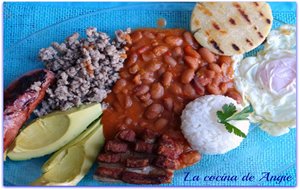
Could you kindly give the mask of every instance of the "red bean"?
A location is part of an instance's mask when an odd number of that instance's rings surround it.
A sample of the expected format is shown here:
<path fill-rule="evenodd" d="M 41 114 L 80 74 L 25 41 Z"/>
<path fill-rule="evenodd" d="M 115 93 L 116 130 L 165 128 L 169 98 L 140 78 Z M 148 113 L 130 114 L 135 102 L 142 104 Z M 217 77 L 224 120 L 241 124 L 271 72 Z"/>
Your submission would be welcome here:
<path fill-rule="evenodd" d="M 183 73 L 181 78 L 181 82 L 185 84 L 187 84 L 191 82 L 194 77 L 195 73 L 193 69 L 186 69 Z"/>
<path fill-rule="evenodd" d="M 230 64 L 222 63 L 220 68 L 221 68 L 223 74 L 226 75 L 227 75 L 228 70 L 230 66 Z"/>
<path fill-rule="evenodd" d="M 165 55 L 164 58 L 165 63 L 169 64 L 171 67 L 175 67 L 177 63 L 175 59 L 172 57 L 168 55 Z"/>
<path fill-rule="evenodd" d="M 167 52 L 169 50 L 168 47 L 164 46 L 160 45 L 162 46 L 158 46 L 153 49 L 153 53 L 157 56 L 160 56 Z"/>
<path fill-rule="evenodd" d="M 139 66 L 136 64 L 132 66 L 128 69 L 128 72 L 131 74 L 136 74 L 139 70 Z"/>
<path fill-rule="evenodd" d="M 137 53 L 141 54 L 149 50 L 150 49 L 150 45 L 145 45 L 141 47 L 137 50 Z"/>
<path fill-rule="evenodd" d="M 152 62 L 148 64 L 147 63 L 146 69 L 148 72 L 152 72 L 152 73 L 160 69 L 160 68 L 162 64 L 161 62 L 155 62 L 157 61 L 153 62 L 155 61 Z"/>
<path fill-rule="evenodd" d="M 130 74 L 125 70 L 122 71 L 121 70 L 119 74 L 121 78 L 126 79 L 130 77 Z"/>
<path fill-rule="evenodd" d="M 189 45 L 187 45 L 184 49 L 185 54 L 189 55 L 190 56 L 197 58 L 200 58 L 200 54 Z"/>
<path fill-rule="evenodd" d="M 180 37 L 176 36 L 168 36 L 165 38 L 165 42 L 169 45 L 174 46 L 181 46 L 183 42 L 183 41 Z"/>
<path fill-rule="evenodd" d="M 197 77 L 195 77 L 193 81 L 193 85 L 197 94 L 201 96 L 205 94 L 205 89 L 203 85 L 199 82 L 199 78 Z"/>
<path fill-rule="evenodd" d="M 204 67 L 208 65 L 209 64 L 205 61 L 201 59 L 199 65 L 200 67 Z"/>
<path fill-rule="evenodd" d="M 160 131 L 161 131 L 167 126 L 168 122 L 168 120 L 164 118 L 160 118 L 154 123 L 155 129 L 155 130 Z"/>
<path fill-rule="evenodd" d="M 175 48 L 174 48 L 173 52 L 173 56 L 176 57 L 181 57 L 183 55 L 183 51 L 181 47 L 177 47 Z"/>
<path fill-rule="evenodd" d="M 114 108 L 118 111 L 122 111 L 120 110 L 124 109 L 124 101 L 125 99 L 123 94 L 119 93 L 114 95 L 116 96 L 116 99 L 117 101 L 114 102 L 113 105 L 114 103 Z"/>
<path fill-rule="evenodd" d="M 165 67 L 161 67 L 157 72 L 157 74 L 159 77 L 165 73 L 166 71 Z"/>
<path fill-rule="evenodd" d="M 210 94 L 219 95 L 221 94 L 221 91 L 218 86 L 214 85 L 208 85 L 207 84 L 206 89 Z"/>
<path fill-rule="evenodd" d="M 198 49 L 199 46 L 197 42 L 196 43 L 191 33 L 186 31 L 185 33 L 184 31 L 183 37 L 186 42 L 195 49 Z"/>
<path fill-rule="evenodd" d="M 148 52 L 146 52 L 142 54 L 142 57 L 143 61 L 148 62 L 154 59 L 155 57 L 154 53 L 150 51 Z"/>
<path fill-rule="evenodd" d="M 169 97 L 165 98 L 164 97 L 163 103 L 165 108 L 169 111 L 171 111 L 173 108 L 173 99 Z"/>
<path fill-rule="evenodd" d="M 138 124 L 140 127 L 144 127 L 148 125 L 148 123 L 146 121 L 142 120 L 138 122 Z"/>
<path fill-rule="evenodd" d="M 206 48 L 200 48 L 198 51 L 202 59 L 204 59 L 206 62 L 211 63 L 216 62 L 216 58 L 215 55 Z"/>
<path fill-rule="evenodd" d="M 118 112 L 122 112 L 123 108 L 118 101 L 116 101 L 112 103 L 112 105 L 113 109 L 117 111 Z"/>
<path fill-rule="evenodd" d="M 149 86 L 143 84 L 141 85 L 140 85 L 134 88 L 134 91 L 137 97 L 138 96 L 148 93 L 146 92 L 149 92 L 150 89 Z"/>
<path fill-rule="evenodd" d="M 166 36 L 165 33 L 159 33 L 156 35 L 158 39 L 161 39 L 165 37 Z"/>
<path fill-rule="evenodd" d="M 195 70 L 198 68 L 199 64 L 199 59 L 198 59 L 194 57 L 188 56 L 184 56 L 184 60 L 187 65 L 191 68 Z"/>
<path fill-rule="evenodd" d="M 132 103 L 132 99 L 128 96 L 126 96 L 125 99 L 125 106 L 123 107 L 128 108 L 130 108 L 131 107 L 133 102 Z"/>
<path fill-rule="evenodd" d="M 132 123 L 132 119 L 130 117 L 126 117 L 124 121 L 124 122 L 126 125 L 130 125 Z"/>
<path fill-rule="evenodd" d="M 221 94 L 226 94 L 227 90 L 228 90 L 227 83 L 221 83 L 219 87 L 221 91 Z"/>
<path fill-rule="evenodd" d="M 174 111 L 176 113 L 181 113 L 184 108 L 184 105 L 182 101 L 178 100 L 174 102 L 173 112 Z"/>
<path fill-rule="evenodd" d="M 131 36 L 132 42 L 135 43 L 141 39 L 143 38 L 141 37 L 143 37 L 141 32 L 140 31 L 136 31 L 132 33 Z"/>
<path fill-rule="evenodd" d="M 205 77 L 199 77 L 198 80 L 199 84 L 202 84 L 200 85 L 205 86 L 211 83 L 212 81 L 213 80 Z"/>
<path fill-rule="evenodd" d="M 125 104 L 125 96 L 123 94 L 119 93 L 117 95 L 116 93 L 116 98 L 118 102 L 120 105 L 121 106 L 124 108 Z"/>
<path fill-rule="evenodd" d="M 218 73 L 218 75 L 217 73 L 213 79 L 212 78 L 212 83 L 211 84 L 216 86 L 220 86 L 219 85 L 223 80 L 222 81 L 223 77 L 222 75 Z"/>
<path fill-rule="evenodd" d="M 183 65 L 184 65 L 184 62 L 183 57 L 178 57 L 176 60 L 178 64 Z"/>
<path fill-rule="evenodd" d="M 209 69 L 215 71 L 217 73 L 221 73 L 222 71 L 219 65 L 215 63 L 209 63 L 208 65 Z"/>
<path fill-rule="evenodd" d="M 226 96 L 228 96 L 234 99 L 240 104 L 242 103 L 242 99 L 241 95 L 236 91 L 231 89 L 227 91 Z"/>
<path fill-rule="evenodd" d="M 133 54 L 130 54 L 127 60 L 126 64 L 129 66 L 131 66 L 136 63 L 137 59 L 138 59 L 138 55 L 135 53 L 131 53 Z"/>
<path fill-rule="evenodd" d="M 153 76 L 153 72 L 147 72 L 141 71 L 141 79 L 145 79 Z"/>
<path fill-rule="evenodd" d="M 136 85 L 140 85 L 142 83 L 141 79 L 141 75 L 140 74 L 136 74 L 134 78 L 133 77 L 133 81 Z"/>
<path fill-rule="evenodd" d="M 121 92 L 122 93 L 126 95 L 128 94 L 129 90 L 127 88 L 123 88 Z"/>
<path fill-rule="evenodd" d="M 193 88 L 191 84 L 185 84 L 183 87 L 183 95 L 189 98 L 193 98 L 196 97 L 196 92 L 194 88 Z"/>
<path fill-rule="evenodd" d="M 127 83 L 125 79 L 119 79 L 115 84 L 113 88 L 113 92 L 116 94 L 117 94 L 125 87 Z"/>
<path fill-rule="evenodd" d="M 148 31 L 144 31 L 143 34 L 144 36 L 150 39 L 155 39 L 155 35 L 151 32 Z"/>
<path fill-rule="evenodd" d="M 181 95 L 182 94 L 182 90 L 181 86 L 177 83 L 172 83 L 170 87 L 171 91 L 176 95 Z"/>
<path fill-rule="evenodd" d="M 228 65 L 230 65 L 232 62 L 232 60 L 230 56 L 219 56 L 219 58 L 217 62 L 220 64 L 224 64 L 224 63 Z"/>
<path fill-rule="evenodd" d="M 147 102 L 151 97 L 150 93 L 145 93 L 147 94 L 144 94 L 140 96 L 139 97 L 140 100 L 144 102 Z"/>
<path fill-rule="evenodd" d="M 163 75 L 162 82 L 163 86 L 168 87 L 171 85 L 173 75 L 172 74 L 172 73 L 167 71 L 167 73 L 166 71 Z"/>
<path fill-rule="evenodd" d="M 152 98 L 155 99 L 160 99 L 164 94 L 164 89 L 162 85 L 158 82 L 159 83 L 154 83 L 151 87 L 150 93 Z"/>
<path fill-rule="evenodd" d="M 152 71 L 151 73 L 149 72 L 142 72 L 141 77 L 142 82 L 145 84 L 151 84 L 155 81 Z"/>
<path fill-rule="evenodd" d="M 147 77 L 149 78 L 143 78 L 142 81 L 143 84 L 148 84 L 146 85 L 152 84 L 155 80 L 155 78 L 151 77 Z"/>
<path fill-rule="evenodd" d="M 156 41 L 158 40 L 155 40 L 155 39 L 151 41 L 151 45 L 154 46 L 158 46 L 160 44 Z"/>
<path fill-rule="evenodd" d="M 154 101 L 152 99 L 148 99 L 150 100 L 145 101 L 143 105 L 145 106 L 143 107 L 147 107 L 152 104 L 153 104 Z"/>
<path fill-rule="evenodd" d="M 154 119 L 158 117 L 159 117 L 159 116 L 163 111 L 164 109 L 162 105 L 156 103 L 151 105 L 146 109 L 145 113 L 145 117 L 148 119 Z"/>
<path fill-rule="evenodd" d="M 205 73 L 205 77 L 210 78 L 208 79 L 213 79 L 214 78 L 216 74 L 215 71 L 210 70 L 206 70 Z"/>

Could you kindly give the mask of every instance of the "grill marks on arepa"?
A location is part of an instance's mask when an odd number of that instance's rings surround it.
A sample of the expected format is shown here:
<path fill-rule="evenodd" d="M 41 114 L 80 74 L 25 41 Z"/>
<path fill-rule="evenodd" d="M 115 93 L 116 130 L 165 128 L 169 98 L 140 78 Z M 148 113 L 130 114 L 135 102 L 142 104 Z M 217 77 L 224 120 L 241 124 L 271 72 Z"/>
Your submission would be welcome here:
<path fill-rule="evenodd" d="M 213 16 L 213 15 L 210 11 L 210 10 L 206 8 L 206 7 L 199 3 L 196 5 L 199 10 L 203 12 L 203 14 L 207 15 L 208 16 Z"/>
<path fill-rule="evenodd" d="M 237 3 L 233 3 L 233 4 L 237 9 L 239 12 L 248 23 L 251 24 L 251 20 L 249 18 L 248 14 L 243 10 L 242 10 L 241 6 Z M 263 17 L 264 17 L 263 13 L 260 11 L 259 7 L 259 3 L 255 2 L 253 3 L 257 8 L 258 6 L 258 11 L 260 16 Z M 260 33 L 262 32 L 257 31 L 257 33 L 260 38 L 264 38 L 264 36 Z M 257 30 L 257 28 L 258 27 L 254 26 L 254 29 Z M 233 47 L 236 51 L 238 49 L 233 46 Z M 246 40 L 248 43 L 247 39 Z"/>
<path fill-rule="evenodd" d="M 271 10 L 268 4 L 264 2 L 245 2 L 237 3 L 227 2 L 209 3 L 203 2 L 205 3 L 197 3 L 192 14 L 191 25 L 191 29 L 195 37 L 200 44 L 215 53 L 226 55 L 231 55 L 244 53 L 253 49 L 262 43 L 271 29 L 272 21 L 273 20 Z"/>
<path fill-rule="evenodd" d="M 248 15 L 245 11 L 246 10 L 243 10 L 239 3 L 233 3 L 233 5 L 238 11 L 245 20 L 250 24 L 251 24 L 251 22 Z"/>
<path fill-rule="evenodd" d="M 253 45 L 252 41 L 247 38 L 246 37 L 246 41 L 250 46 L 254 46 Z"/>
<path fill-rule="evenodd" d="M 236 25 L 236 21 L 232 18 L 229 18 L 229 22 L 233 25 Z"/>
<path fill-rule="evenodd" d="M 224 53 L 220 48 L 216 41 L 212 40 L 210 42 L 216 50 L 222 54 L 224 54 Z"/>

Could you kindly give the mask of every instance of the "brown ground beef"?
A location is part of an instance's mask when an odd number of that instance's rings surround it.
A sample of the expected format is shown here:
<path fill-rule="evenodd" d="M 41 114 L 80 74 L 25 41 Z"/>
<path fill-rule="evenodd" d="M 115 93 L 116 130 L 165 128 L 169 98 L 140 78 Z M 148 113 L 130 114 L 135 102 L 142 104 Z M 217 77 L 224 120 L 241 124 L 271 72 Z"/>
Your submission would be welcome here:
<path fill-rule="evenodd" d="M 66 38 L 65 42 L 60 44 L 54 41 L 50 47 L 41 49 L 38 56 L 48 69 L 54 72 L 56 76 L 56 83 L 49 88 L 45 98 L 41 105 L 34 113 L 39 117 L 55 110 L 66 110 L 72 107 L 79 106 L 84 103 L 101 102 L 107 95 L 109 93 L 112 86 L 119 77 L 118 71 L 123 67 L 123 63 L 126 58 L 125 46 L 130 32 L 130 28 L 125 32 L 120 30 L 116 32 L 116 39 L 111 42 L 109 37 L 106 33 L 98 32 L 96 28 L 91 27 L 86 29 L 86 34 L 87 38 L 83 38 L 79 39 L 79 34 L 76 33 Z"/>

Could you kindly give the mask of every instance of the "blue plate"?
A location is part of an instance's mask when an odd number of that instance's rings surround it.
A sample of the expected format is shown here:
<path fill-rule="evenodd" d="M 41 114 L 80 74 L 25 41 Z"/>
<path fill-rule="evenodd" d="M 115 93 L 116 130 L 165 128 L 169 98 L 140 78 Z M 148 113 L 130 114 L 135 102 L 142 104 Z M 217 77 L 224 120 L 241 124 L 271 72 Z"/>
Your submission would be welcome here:
<path fill-rule="evenodd" d="M 266 186 L 296 186 L 296 174 L 295 170 L 296 158 L 296 129 L 287 134 L 279 137 L 273 137 L 268 135 L 255 126 L 251 126 L 251 130 L 248 136 L 242 143 L 240 147 L 224 155 L 220 155 L 210 156 L 204 155 L 201 162 L 191 167 L 176 172 L 172 184 L 168 184 L 163 186 L 255 186 L 259 185 Z M 189 29 L 189 22 L 194 3 L 156 3 L 154 4 L 138 5 L 107 9 L 70 19 L 48 27 L 29 36 L 13 46 L 9 49 L 4 49 L 4 87 L 6 87 L 10 82 L 26 72 L 34 69 L 43 67 L 42 63 L 38 61 L 37 57 L 39 50 L 44 47 L 48 47 L 52 41 L 62 42 L 64 38 L 76 31 L 84 35 L 84 29 L 90 26 L 95 26 L 100 31 L 106 32 L 111 35 L 118 29 L 125 29 L 129 27 L 133 29 L 144 27 L 156 27 L 156 20 L 164 17 L 167 21 L 167 28 L 182 28 Z M 4 162 L 4 185 L 10 186 L 11 185 L 23 186 L 29 184 L 40 176 L 41 172 L 41 167 L 49 156 L 20 162 L 8 160 Z M 273 13 L 274 18 L 273 29 L 284 23 L 296 24 L 296 19 L 295 12 L 274 10 Z M 126 186 L 129 184 L 117 183 L 105 183 L 94 181 L 92 176 L 96 167 L 96 163 L 91 170 L 78 185 L 81 186 Z M 263 172 L 270 172 L 271 175 L 291 175 L 293 180 L 280 182 L 276 181 L 266 182 L 265 180 L 259 181 Z M 205 176 L 237 176 L 237 181 L 218 181 L 216 180 L 208 181 L 203 180 L 209 178 Z M 252 181 L 247 181 L 241 178 L 249 173 L 256 178 Z M 246 55 L 255 54 L 255 50 Z M 196 176 L 193 181 L 191 176 Z"/>

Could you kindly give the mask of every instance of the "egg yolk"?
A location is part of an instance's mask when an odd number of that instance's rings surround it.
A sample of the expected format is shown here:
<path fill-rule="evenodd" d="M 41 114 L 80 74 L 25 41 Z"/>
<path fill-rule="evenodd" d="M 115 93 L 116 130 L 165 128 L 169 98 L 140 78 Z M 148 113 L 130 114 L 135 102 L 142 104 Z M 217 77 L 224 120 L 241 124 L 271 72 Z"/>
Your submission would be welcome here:
<path fill-rule="evenodd" d="M 279 59 L 274 60 L 270 60 L 260 65 L 257 71 L 256 78 L 260 81 L 264 88 L 269 89 L 271 93 L 277 94 L 281 94 L 285 91 L 289 91 L 293 89 L 290 88 L 296 88 L 292 85 L 296 79 L 296 56 L 286 56 Z"/>

